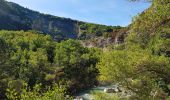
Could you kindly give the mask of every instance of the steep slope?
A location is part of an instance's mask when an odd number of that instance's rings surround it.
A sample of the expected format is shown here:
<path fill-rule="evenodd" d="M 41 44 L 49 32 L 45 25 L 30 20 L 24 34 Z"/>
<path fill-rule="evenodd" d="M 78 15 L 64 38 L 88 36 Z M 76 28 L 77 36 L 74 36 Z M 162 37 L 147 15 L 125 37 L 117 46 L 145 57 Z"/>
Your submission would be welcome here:
<path fill-rule="evenodd" d="M 129 35 L 127 39 L 127 41 L 129 44 L 130 45 L 137 44 L 141 47 L 144 48 L 148 48 L 152 49 L 153 53 L 159 54 L 164 54 L 168 56 L 170 56 L 170 0 L 154 0 L 151 2 L 153 2 L 151 7 L 138 16 L 136 18 L 132 24 L 130 26 Z"/>
<path fill-rule="evenodd" d="M 100 73 L 99 78 L 100 82 L 108 84 L 108 82 L 112 83 L 112 84 L 116 83 L 120 83 L 119 85 L 124 87 L 128 94 L 130 94 L 127 99 L 130 100 L 153 100 L 151 99 L 160 100 L 167 100 L 170 95 L 170 90 L 169 86 L 170 82 L 170 29 L 170 0 L 153 0 L 151 7 L 142 13 L 135 17 L 133 23 L 129 26 L 128 37 L 126 38 L 125 47 L 122 49 L 121 45 L 109 52 L 107 50 L 101 57 L 100 61 L 97 66 Z M 104 99 L 106 98 L 101 98 Z"/>
<path fill-rule="evenodd" d="M 75 20 L 72 20 L 68 18 L 63 18 L 55 16 L 44 14 L 34 11 L 28 9 L 20 6 L 20 5 L 10 2 L 8 2 L 4 0 L 0 0 L 0 30 L 34 30 L 38 31 L 51 35 L 55 40 L 59 40 L 67 38 L 78 38 L 78 37 L 82 39 L 92 38 L 96 36 L 101 36 L 105 33 L 109 33 L 113 31 L 113 29 L 118 28 L 116 27 L 108 26 L 95 24 L 87 23 Z M 84 27 L 84 26 L 88 26 L 89 27 Z"/>
<path fill-rule="evenodd" d="M 70 19 L 62 18 L 54 16 L 42 14 L 25 8 L 20 6 L 16 4 L 11 2 L 7 2 L 3 0 L 0 0 L 0 29 L 11 30 L 33 30 L 42 31 L 43 33 L 47 33 L 53 36 L 54 37 L 57 35 L 55 34 L 61 35 L 65 35 L 65 37 L 75 37 L 73 33 L 78 33 L 77 26 L 78 21 L 75 21 Z"/>

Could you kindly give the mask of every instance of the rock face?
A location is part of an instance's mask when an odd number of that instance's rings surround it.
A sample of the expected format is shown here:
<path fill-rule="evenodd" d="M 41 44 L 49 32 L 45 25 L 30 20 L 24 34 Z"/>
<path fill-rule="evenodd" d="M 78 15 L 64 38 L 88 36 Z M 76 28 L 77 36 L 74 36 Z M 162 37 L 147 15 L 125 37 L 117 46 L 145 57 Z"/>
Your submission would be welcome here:
<path fill-rule="evenodd" d="M 91 47 L 95 47 L 104 48 L 111 45 L 121 44 L 124 43 L 125 38 L 127 37 L 127 33 L 128 29 L 126 28 L 122 28 L 122 29 L 112 32 L 110 36 L 106 38 L 104 37 L 94 37 L 93 39 L 85 40 L 81 41 L 81 43 L 83 46 L 91 48 Z"/>
<path fill-rule="evenodd" d="M 110 45 L 114 45 L 115 41 L 116 40 L 110 37 L 108 38 L 101 37 L 97 37 L 99 38 L 93 38 L 95 39 L 81 41 L 81 43 L 83 46 L 91 48 L 92 47 L 97 47 L 102 48 L 106 47 Z"/>
<path fill-rule="evenodd" d="M 103 48 L 107 46 L 107 45 L 111 45 L 117 42 L 123 41 L 121 37 L 119 39 L 117 32 L 113 31 L 120 30 L 123 28 L 119 26 L 111 26 L 101 25 L 74 20 L 67 18 L 63 18 L 55 16 L 44 14 L 34 11 L 30 10 L 19 5 L 11 2 L 8 2 L 4 0 L 0 0 L 0 30 L 22 30 L 26 31 L 31 30 L 39 31 L 39 33 L 47 34 L 51 36 L 56 41 L 58 41 L 70 38 L 75 39 L 79 39 L 83 41 L 82 43 L 84 46 L 91 47 L 98 47 Z"/>
<path fill-rule="evenodd" d="M 69 19 L 67 18 L 56 17 L 56 16 L 42 14 L 38 12 L 36 12 L 20 6 L 17 4 L 10 2 L 8 2 L 4 0 L 0 0 L 0 30 L 33 30 L 40 31 L 44 33 L 46 33 L 50 35 L 54 38 L 58 37 L 59 38 L 63 37 L 66 38 L 76 38 L 76 37 L 78 33 L 78 21 Z"/>

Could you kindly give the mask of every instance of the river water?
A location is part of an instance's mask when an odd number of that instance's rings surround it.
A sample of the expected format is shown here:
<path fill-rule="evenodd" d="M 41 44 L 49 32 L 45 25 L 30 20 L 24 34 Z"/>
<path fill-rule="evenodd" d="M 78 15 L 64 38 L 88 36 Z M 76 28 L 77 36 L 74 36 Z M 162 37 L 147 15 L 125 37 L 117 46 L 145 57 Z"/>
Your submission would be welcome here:
<path fill-rule="evenodd" d="M 90 89 L 84 91 L 76 95 L 76 97 L 80 97 L 84 99 L 82 100 L 93 100 L 93 93 L 104 93 L 104 89 L 107 88 L 113 88 L 118 86 L 116 85 L 109 85 L 105 86 L 100 86 L 94 87 Z"/>

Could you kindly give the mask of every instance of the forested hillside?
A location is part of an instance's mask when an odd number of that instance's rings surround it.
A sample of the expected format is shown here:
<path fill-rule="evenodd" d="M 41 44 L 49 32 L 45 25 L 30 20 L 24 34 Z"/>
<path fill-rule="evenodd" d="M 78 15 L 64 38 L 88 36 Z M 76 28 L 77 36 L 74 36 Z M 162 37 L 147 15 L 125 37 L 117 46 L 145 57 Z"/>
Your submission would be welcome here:
<path fill-rule="evenodd" d="M 78 33 L 78 21 L 73 20 L 59 17 L 54 16 L 50 15 L 42 14 L 38 12 L 36 12 L 20 6 L 20 5 L 10 2 L 8 2 L 4 0 L 0 0 L 0 26 L 1 24 L 0 29 L 13 30 L 34 30 L 39 31 L 45 34 L 49 34 L 53 37 L 59 38 L 63 38 L 65 35 L 65 37 L 76 38 L 76 34 Z M 63 34 L 63 37 L 62 36 Z"/>
<path fill-rule="evenodd" d="M 49 34 L 54 40 L 58 41 L 70 38 L 82 38 L 80 39 L 92 38 L 95 36 L 102 36 L 102 34 L 104 34 L 112 32 L 116 27 L 101 25 L 88 23 L 80 21 L 74 20 L 68 18 L 64 18 L 41 13 L 34 11 L 28 9 L 20 6 L 20 5 L 10 2 L 8 2 L 4 0 L 0 0 L 0 29 L 7 30 L 26 30 L 24 31 L 33 30 L 38 31 L 44 34 Z M 88 24 L 88 27 L 84 27 L 87 26 Z M 87 35 L 90 34 L 92 35 Z"/>
<path fill-rule="evenodd" d="M 152 4 L 150 8 L 145 11 L 141 14 L 135 17 L 134 20 L 130 26 L 126 40 L 123 46 L 118 46 L 118 50 L 116 47 L 114 50 L 104 53 L 100 61 L 97 65 L 100 73 L 99 80 L 103 83 L 107 82 L 112 83 L 119 82 L 126 89 L 131 93 L 130 99 L 134 100 L 167 100 L 169 96 L 170 92 L 170 86 L 169 88 L 170 82 L 169 78 L 170 76 L 170 36 L 169 38 L 170 32 L 170 19 L 169 21 L 170 13 L 170 0 L 152 0 Z"/>
<path fill-rule="evenodd" d="M 17 25 L 24 27 L 21 23 L 9 22 L 9 26 L 0 21 L 5 30 L 0 30 L 0 99 L 15 100 L 72 100 L 76 94 L 93 87 L 107 85 L 113 85 L 117 84 L 120 87 L 119 92 L 113 91 L 113 93 L 107 94 L 109 93 L 95 92 L 91 93 L 94 100 L 170 100 L 170 0 L 151 0 L 152 4 L 150 8 L 149 8 L 139 15 L 134 17 L 133 22 L 127 27 L 115 27 L 85 23 L 81 22 L 79 24 L 79 31 L 77 39 L 69 39 L 57 42 L 50 33 L 42 34 L 42 31 L 38 32 L 34 30 L 26 31 L 9 31 L 9 27 L 10 27 L 15 29 Z M 89 48 L 81 42 L 97 43 L 98 42 L 102 43 L 106 42 L 105 40 L 109 41 L 114 40 L 109 46 L 101 46 L 103 49 L 92 46 Z M 32 12 L 25 15 L 32 14 L 35 16 L 40 13 L 30 11 Z M 7 3 L 1 0 L 0 7 L 1 8 L 7 7 L 7 4 L 3 7 L 1 3 Z M 16 13 L 11 8 L 11 14 Z M 9 6 L 17 4 L 8 3 Z M 6 16 L 0 16 L 3 18 L 9 18 Z M 45 26 L 42 22 L 41 26 Z M 16 8 L 21 6 L 17 5 Z M 13 16 L 12 18 L 18 19 Z M 48 15 L 42 15 L 47 17 Z M 56 17 L 53 19 L 57 20 Z"/>

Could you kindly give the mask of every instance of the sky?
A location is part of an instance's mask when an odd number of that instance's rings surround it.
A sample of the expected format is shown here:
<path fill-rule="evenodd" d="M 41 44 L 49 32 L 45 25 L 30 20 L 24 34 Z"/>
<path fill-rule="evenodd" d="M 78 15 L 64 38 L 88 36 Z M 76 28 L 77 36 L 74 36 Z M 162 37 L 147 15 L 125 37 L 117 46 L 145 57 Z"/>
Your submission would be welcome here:
<path fill-rule="evenodd" d="M 132 17 L 140 13 L 146 9 L 150 6 L 150 4 L 145 2 L 130 2 L 127 0 L 6 0 L 9 1 L 14 2 L 20 4 L 20 5 L 30 9 L 33 10 L 38 11 L 42 13 L 54 15 L 56 16 L 69 18 L 87 22 L 95 23 L 100 24 L 115 26 L 115 25 L 126 26 L 131 23 Z"/>

